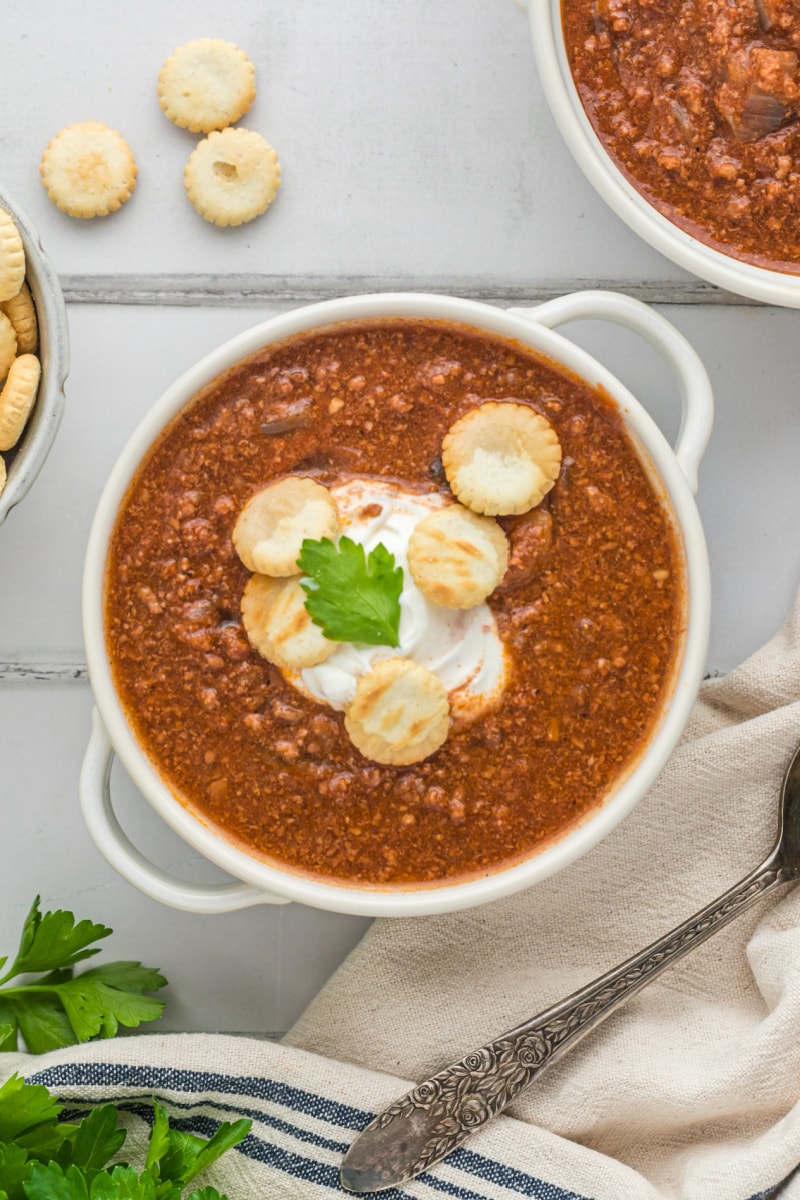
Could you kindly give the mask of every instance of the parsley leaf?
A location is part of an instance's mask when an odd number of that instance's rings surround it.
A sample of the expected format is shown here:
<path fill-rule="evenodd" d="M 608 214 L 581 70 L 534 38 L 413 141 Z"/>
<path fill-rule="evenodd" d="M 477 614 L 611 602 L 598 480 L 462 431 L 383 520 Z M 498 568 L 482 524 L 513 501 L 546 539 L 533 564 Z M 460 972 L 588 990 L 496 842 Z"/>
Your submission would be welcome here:
<path fill-rule="evenodd" d="M 234 1122 L 222 1122 L 209 1141 L 202 1140 L 200 1145 L 193 1145 L 191 1160 L 187 1165 L 189 1170 L 181 1177 L 180 1183 L 188 1183 L 217 1160 L 221 1155 L 241 1142 L 248 1135 L 251 1125 L 250 1119 L 241 1119 Z"/>
<path fill-rule="evenodd" d="M 131 1028 L 160 1016 L 165 1002 L 145 993 L 155 992 L 167 983 L 159 971 L 128 960 L 99 965 L 74 975 L 74 965 L 100 952 L 92 943 L 111 934 L 111 928 L 85 920 L 76 923 L 73 913 L 60 910 L 41 913 L 37 896 L 25 921 L 17 955 L 0 980 L 0 1051 L 15 1050 L 19 1034 L 30 1053 L 39 1053 L 94 1038 L 115 1036 L 120 1024 Z M 9 980 L 36 974 L 40 977 L 10 984 Z M 8 957 L 0 960 L 0 970 L 9 963 Z"/>
<path fill-rule="evenodd" d="M 126 1130 L 118 1125 L 118 1112 L 112 1104 L 106 1104 L 92 1110 L 76 1129 L 74 1137 L 69 1144 L 69 1163 L 85 1171 L 101 1170 L 120 1149 L 126 1139 Z M 67 1156 L 59 1155 L 59 1160 L 63 1166 Z"/>
<path fill-rule="evenodd" d="M 31 993 L 14 1001 L 13 999 L 8 1001 L 15 1016 L 17 1026 L 30 1053 L 38 1054 L 76 1043 L 78 1039 L 56 993 Z"/>
<path fill-rule="evenodd" d="M 403 585 L 403 569 L 395 565 L 394 557 L 381 542 L 366 556 L 364 547 L 343 535 L 336 545 L 328 538 L 317 540 L 305 539 L 297 563 L 306 576 L 299 582 L 307 595 L 305 606 L 313 622 L 321 628 L 324 635 L 330 640 L 396 647 L 399 643 L 400 601 Z"/>
<path fill-rule="evenodd" d="M 214 1162 L 227 1150 L 240 1143 L 250 1130 L 251 1121 L 245 1119 L 234 1122 L 222 1122 L 209 1140 L 170 1127 L 166 1110 L 154 1102 L 155 1116 L 146 1162 L 146 1169 L 156 1170 L 160 1181 L 169 1181 L 179 1187 L 183 1187 Z"/>
<path fill-rule="evenodd" d="M 168 1114 L 165 1108 L 154 1101 L 154 1119 L 150 1135 L 145 1165 L 145 1169 L 153 1169 L 164 1158 L 170 1147 L 170 1130 Z"/>
<path fill-rule="evenodd" d="M 143 1021 L 158 1019 L 165 1003 L 152 997 L 142 995 L 138 984 L 133 988 L 119 988 L 112 982 L 107 982 L 102 967 L 83 973 L 73 980 L 55 986 L 54 990 L 58 995 L 78 1042 L 87 1041 L 98 1035 L 103 1038 L 116 1036 L 119 1024 L 135 1028 Z M 156 986 L 162 986 L 166 981 L 161 975 L 155 973 Z M 123 964 L 128 967 L 139 967 L 139 964 Z M 150 976 L 148 969 L 139 968 Z"/>
<path fill-rule="evenodd" d="M 0 1145 L 0 1196 L 5 1196 L 10 1199 L 24 1196 L 22 1189 L 23 1182 L 28 1178 L 30 1170 L 28 1153 L 25 1149 L 13 1143 L 9 1145 Z"/>
<path fill-rule="evenodd" d="M 23 1184 L 25 1196 L 30 1200 L 89 1200 L 89 1189 L 85 1175 L 76 1168 L 71 1166 L 64 1171 L 56 1162 L 43 1163 L 35 1162 L 31 1167 L 29 1179 Z"/>
<path fill-rule="evenodd" d="M 29 1135 L 37 1134 L 40 1139 L 55 1127 L 61 1108 L 43 1085 L 28 1084 L 20 1076 L 13 1074 L 0 1088 L 0 1144 L 20 1141 L 24 1136 L 26 1148 L 35 1147 L 35 1140 L 27 1140 Z"/>
<path fill-rule="evenodd" d="M 87 948 L 94 942 L 111 934 L 112 929 L 84 920 L 76 924 L 72 913 L 60 910 L 42 914 L 39 910 L 39 897 L 37 896 L 25 921 L 19 949 L 10 969 L 1 979 L 0 983 L 24 973 L 38 973 L 71 966 L 84 959 L 99 953 L 99 948 Z"/>
<path fill-rule="evenodd" d="M 154 1100 L 154 1118 L 146 1159 L 141 1170 L 127 1163 L 112 1163 L 126 1139 L 126 1129 L 118 1124 L 118 1111 L 112 1103 L 95 1108 L 77 1125 L 58 1122 L 62 1107 L 43 1085 L 30 1084 L 14 1074 L 0 1089 L 0 1200 L 181 1200 L 185 1186 L 229 1149 L 242 1141 L 251 1128 L 251 1120 L 221 1123 L 210 1140 L 171 1128 L 167 1111 Z M 211 1185 L 194 1189 L 187 1200 L 227 1200 Z"/>

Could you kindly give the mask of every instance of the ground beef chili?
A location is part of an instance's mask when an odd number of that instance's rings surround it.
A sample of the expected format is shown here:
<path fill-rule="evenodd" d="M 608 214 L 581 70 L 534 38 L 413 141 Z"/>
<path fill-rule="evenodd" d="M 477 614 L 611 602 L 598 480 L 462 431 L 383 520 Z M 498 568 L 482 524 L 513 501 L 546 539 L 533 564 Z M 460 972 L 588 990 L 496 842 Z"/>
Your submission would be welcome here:
<path fill-rule="evenodd" d="M 106 572 L 106 641 L 117 689 L 137 738 L 171 790 L 190 810 L 248 853 L 323 878 L 381 885 L 436 881 L 476 875 L 523 856 L 585 815 L 642 747 L 670 684 L 684 617 L 683 562 L 674 530 L 609 399 L 519 345 L 453 325 L 398 320 L 332 327 L 265 349 L 214 381 L 173 420 L 140 466 L 121 508 L 111 543 Z M 513 665 L 500 708 L 452 734 L 432 758 L 409 767 L 384 767 L 364 759 L 347 738 L 341 714 L 302 695 L 250 647 L 239 620 L 240 597 L 248 575 L 232 548 L 231 529 L 244 502 L 270 479 L 297 472 L 331 486 L 357 474 L 398 481 L 424 491 L 447 490 L 438 453 L 449 424 L 478 402 L 507 398 L 536 408 L 555 426 L 565 454 L 560 478 L 541 506 L 524 516 L 500 519 L 512 543 L 509 572 L 489 601 Z"/>
<path fill-rule="evenodd" d="M 800 8 L 799 0 L 562 0 L 565 42 L 574 80 L 587 114 L 609 153 L 640 192 L 672 221 L 702 241 L 742 260 L 795 273 L 800 272 Z"/>

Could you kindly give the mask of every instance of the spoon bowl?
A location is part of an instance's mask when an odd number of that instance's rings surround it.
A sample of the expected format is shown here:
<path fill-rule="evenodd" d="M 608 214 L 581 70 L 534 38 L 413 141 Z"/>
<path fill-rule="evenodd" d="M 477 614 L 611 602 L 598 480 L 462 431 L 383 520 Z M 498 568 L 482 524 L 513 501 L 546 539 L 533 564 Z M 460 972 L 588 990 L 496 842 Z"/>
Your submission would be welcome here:
<path fill-rule="evenodd" d="M 779 833 L 774 855 L 776 862 L 787 875 L 787 879 L 796 879 L 800 874 L 800 748 L 798 748 L 788 767 L 783 783 Z"/>

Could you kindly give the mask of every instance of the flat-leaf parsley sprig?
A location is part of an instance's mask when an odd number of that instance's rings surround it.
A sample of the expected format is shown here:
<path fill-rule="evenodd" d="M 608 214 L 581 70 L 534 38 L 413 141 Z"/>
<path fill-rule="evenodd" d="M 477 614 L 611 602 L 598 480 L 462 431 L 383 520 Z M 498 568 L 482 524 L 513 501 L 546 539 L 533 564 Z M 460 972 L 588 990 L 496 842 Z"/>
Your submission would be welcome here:
<path fill-rule="evenodd" d="M 160 1017 L 165 1002 L 145 993 L 155 992 L 168 983 L 160 971 L 129 960 L 98 965 L 75 974 L 75 965 L 101 952 L 94 943 L 112 934 L 111 928 L 85 920 L 77 922 L 71 912 L 58 910 L 41 913 L 37 896 L 25 921 L 17 954 L 10 963 L 8 957 L 0 957 L 0 1050 L 16 1050 L 20 1034 L 29 1052 L 38 1053 L 100 1037 L 114 1037 L 119 1026 L 134 1027 Z"/>
<path fill-rule="evenodd" d="M 307 595 L 305 606 L 313 622 L 321 628 L 325 637 L 336 641 L 395 647 L 399 646 L 400 598 L 403 588 L 403 569 L 395 564 L 394 556 L 381 542 L 366 556 L 364 546 L 343 535 L 335 545 L 328 537 L 319 540 L 305 539 L 297 562 L 305 577 L 299 582 Z"/>
<path fill-rule="evenodd" d="M 59 1121 L 63 1107 L 42 1084 L 29 1084 L 15 1074 L 0 1089 L 0 1200 L 181 1200 L 186 1186 L 227 1151 L 245 1139 L 253 1123 L 248 1119 L 221 1123 L 209 1140 L 171 1127 L 167 1110 L 154 1101 L 154 1117 L 142 1169 L 126 1163 L 112 1163 L 126 1141 L 127 1131 L 118 1124 L 119 1112 L 112 1103 L 93 1108 L 78 1124 Z M 185 1200 L 225 1200 L 214 1186 L 195 1188 Z"/>

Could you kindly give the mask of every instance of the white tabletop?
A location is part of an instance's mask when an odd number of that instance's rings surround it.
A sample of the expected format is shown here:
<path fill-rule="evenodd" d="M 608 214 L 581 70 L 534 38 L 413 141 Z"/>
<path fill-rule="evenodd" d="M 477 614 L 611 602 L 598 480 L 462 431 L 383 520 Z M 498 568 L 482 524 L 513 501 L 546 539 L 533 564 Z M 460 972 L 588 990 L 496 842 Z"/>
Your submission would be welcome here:
<path fill-rule="evenodd" d="M 106 475 L 129 433 L 164 388 L 204 352 L 265 317 L 312 300 L 361 291 L 407 289 L 448 292 L 506 305 L 596 286 L 623 290 L 655 304 L 695 345 L 710 372 L 717 399 L 716 425 L 701 473 L 698 501 L 707 534 L 714 591 L 709 669 L 725 672 L 760 645 L 784 619 L 798 582 L 800 481 L 796 463 L 800 425 L 796 313 L 740 301 L 688 276 L 638 240 L 597 198 L 561 142 L 535 76 L 526 15 L 514 0 L 407 0 L 401 5 L 361 0 L 248 0 L 224 9 L 205 0 L 116 5 L 39 0 L 10 8 L 4 18 L 3 112 L 0 121 L 0 180 L 31 216 L 62 280 L 68 303 L 72 350 L 66 414 L 55 447 L 33 491 L 0 529 L 0 759 L 4 815 L 0 852 L 0 954 L 12 952 L 32 896 L 113 926 L 108 954 L 161 966 L 171 980 L 163 1029 L 283 1032 L 358 939 L 368 922 L 293 905 L 201 918 L 161 907 L 121 880 L 97 853 L 81 821 L 76 787 L 92 708 L 80 626 L 80 573 L 89 524 Z M 267 215 L 239 229 L 216 229 L 198 217 L 184 196 L 181 170 L 198 137 L 171 126 L 157 106 L 154 83 L 162 61 L 178 44 L 200 36 L 224 37 L 244 47 L 256 65 L 258 96 L 243 124 L 261 132 L 277 147 L 285 173 L 279 197 Z M 108 219 L 77 222 L 54 209 L 39 182 L 38 160 L 50 137 L 66 124 L 90 118 L 121 130 L 139 160 L 139 184 L 129 204 Z M 628 383 L 671 437 L 678 422 L 675 387 L 652 352 L 631 336 L 586 322 L 569 330 Z M 117 768 L 112 784 L 122 823 L 159 863 L 188 878 L 213 879 L 220 874 L 168 831 Z"/>

